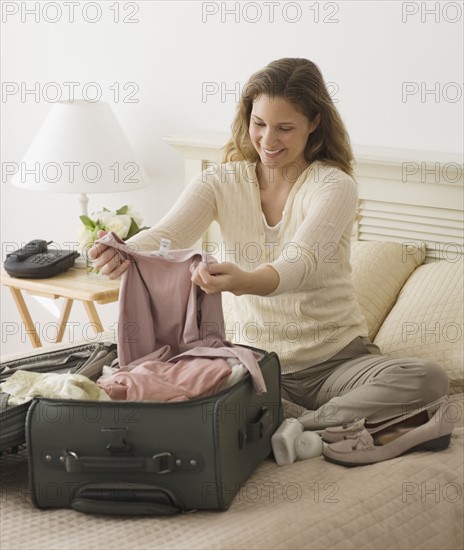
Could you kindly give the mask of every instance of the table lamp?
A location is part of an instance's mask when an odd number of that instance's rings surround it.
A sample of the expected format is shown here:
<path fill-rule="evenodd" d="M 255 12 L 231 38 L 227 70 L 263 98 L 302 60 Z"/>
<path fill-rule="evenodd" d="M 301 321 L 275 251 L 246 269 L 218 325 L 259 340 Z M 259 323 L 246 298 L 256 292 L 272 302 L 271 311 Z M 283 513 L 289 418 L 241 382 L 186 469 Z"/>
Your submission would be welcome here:
<path fill-rule="evenodd" d="M 81 213 L 87 215 L 88 193 L 112 193 L 137 189 L 149 185 L 150 181 L 142 166 L 137 162 L 136 155 L 110 105 L 105 102 L 92 103 L 84 100 L 58 102 L 53 106 L 29 148 L 21 163 L 20 168 L 10 181 L 13 185 L 31 190 L 53 192 L 80 193 Z"/>

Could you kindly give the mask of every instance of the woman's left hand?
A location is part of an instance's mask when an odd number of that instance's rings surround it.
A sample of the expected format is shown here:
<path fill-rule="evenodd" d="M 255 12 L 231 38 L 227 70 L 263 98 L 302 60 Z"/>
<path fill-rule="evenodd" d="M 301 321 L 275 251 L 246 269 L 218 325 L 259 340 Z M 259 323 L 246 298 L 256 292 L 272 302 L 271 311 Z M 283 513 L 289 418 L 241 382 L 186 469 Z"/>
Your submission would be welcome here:
<path fill-rule="evenodd" d="M 241 269 L 235 264 L 230 262 L 216 263 L 210 263 L 200 262 L 193 273 L 191 280 L 205 291 L 206 294 L 212 294 L 224 291 L 232 292 L 236 295 L 242 295 L 245 291 L 245 285 L 247 277 L 247 273 Z"/>

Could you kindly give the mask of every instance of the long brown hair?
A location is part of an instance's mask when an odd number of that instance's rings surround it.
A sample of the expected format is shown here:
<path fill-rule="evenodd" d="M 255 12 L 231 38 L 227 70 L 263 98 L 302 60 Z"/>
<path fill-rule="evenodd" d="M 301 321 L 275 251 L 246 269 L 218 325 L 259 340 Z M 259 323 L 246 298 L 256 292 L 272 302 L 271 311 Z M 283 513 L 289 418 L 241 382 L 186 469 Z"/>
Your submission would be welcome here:
<path fill-rule="evenodd" d="M 321 161 L 338 168 L 353 177 L 353 155 L 349 137 L 343 122 L 332 100 L 325 84 L 320 70 L 316 64 L 304 58 L 283 58 L 270 63 L 264 68 L 253 74 L 243 89 L 232 126 L 232 136 L 224 147 L 223 162 L 243 160 L 254 162 L 258 159 L 258 154 L 253 146 L 249 136 L 249 127 L 253 101 L 262 95 L 284 98 L 293 104 L 312 122 L 319 113 L 320 121 L 318 127 L 309 136 L 305 150 L 305 157 L 308 162 Z"/>

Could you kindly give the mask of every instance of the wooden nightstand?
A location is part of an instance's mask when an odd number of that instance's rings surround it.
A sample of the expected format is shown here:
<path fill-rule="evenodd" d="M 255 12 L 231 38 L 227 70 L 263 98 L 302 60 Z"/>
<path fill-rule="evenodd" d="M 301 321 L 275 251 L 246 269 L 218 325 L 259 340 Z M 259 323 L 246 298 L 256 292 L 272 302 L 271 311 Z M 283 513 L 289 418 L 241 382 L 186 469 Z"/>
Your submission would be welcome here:
<path fill-rule="evenodd" d="M 41 347 L 42 343 L 33 322 L 22 293 L 23 289 L 30 294 L 54 299 L 65 298 L 58 323 L 58 329 L 55 342 L 61 342 L 62 340 L 71 309 L 74 300 L 82 301 L 95 332 L 103 332 L 104 330 L 94 303 L 103 304 L 118 301 L 120 280 L 111 280 L 107 278 L 96 278 L 88 275 L 86 269 L 71 268 L 66 272 L 47 279 L 27 279 L 10 277 L 2 268 L 1 277 L 1 284 L 9 287 L 11 291 L 18 310 L 25 325 L 26 330 L 33 347 Z"/>

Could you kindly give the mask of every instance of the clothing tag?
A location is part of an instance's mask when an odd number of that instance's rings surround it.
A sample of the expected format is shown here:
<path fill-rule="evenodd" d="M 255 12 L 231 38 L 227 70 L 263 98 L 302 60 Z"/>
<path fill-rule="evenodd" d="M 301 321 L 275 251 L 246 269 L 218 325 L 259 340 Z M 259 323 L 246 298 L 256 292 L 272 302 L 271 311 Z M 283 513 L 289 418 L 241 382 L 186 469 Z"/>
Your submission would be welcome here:
<path fill-rule="evenodd" d="M 170 247 L 171 243 L 171 239 L 162 238 L 160 242 L 160 246 L 158 251 L 151 253 L 155 255 L 161 256 L 167 259 L 172 257 L 169 254 Z"/>
<path fill-rule="evenodd" d="M 160 243 L 160 247 L 158 253 L 165 258 L 168 257 L 170 248 L 171 242 L 169 239 L 162 238 Z"/>

